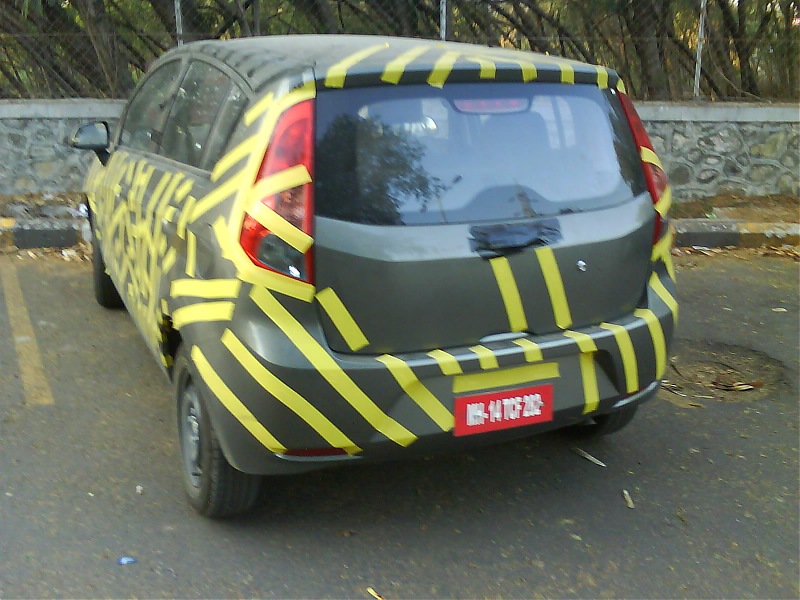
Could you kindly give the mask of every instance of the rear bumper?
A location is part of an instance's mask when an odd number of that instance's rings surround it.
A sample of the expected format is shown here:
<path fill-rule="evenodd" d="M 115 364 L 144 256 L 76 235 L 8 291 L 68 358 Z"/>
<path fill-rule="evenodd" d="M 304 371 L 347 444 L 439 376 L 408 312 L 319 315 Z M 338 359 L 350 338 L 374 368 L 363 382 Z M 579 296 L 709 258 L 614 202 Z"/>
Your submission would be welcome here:
<path fill-rule="evenodd" d="M 384 441 L 375 441 L 365 452 L 351 456 L 317 457 L 273 455 L 284 462 L 283 466 L 290 471 L 301 471 L 318 469 L 349 462 L 368 462 L 401 458 L 414 458 L 444 452 L 451 452 L 506 442 L 539 434 L 580 423 L 590 415 L 584 415 L 579 411 L 567 409 L 556 410 L 552 421 L 544 423 L 463 437 L 455 437 L 451 431 L 434 433 L 420 437 L 410 446 L 399 450 L 395 443 Z M 635 394 L 623 398 L 603 400 L 598 410 L 593 415 L 605 414 L 623 406 L 639 405 L 653 398 L 657 394 L 661 381 L 654 381 L 646 388 Z"/>
<path fill-rule="evenodd" d="M 485 343 L 477 346 L 383 356 L 342 355 L 331 352 L 313 318 L 303 322 L 300 301 L 287 308 L 288 301 L 271 294 L 270 305 L 239 302 L 233 320 L 219 342 L 206 340 L 199 346 L 206 360 L 206 372 L 197 372 L 206 392 L 218 436 L 229 462 L 244 472 L 270 474 L 301 472 L 348 462 L 388 459 L 478 446 L 567 426 L 626 405 L 644 402 L 655 394 L 664 371 L 677 315 L 674 281 L 666 260 L 660 256 L 639 307 L 612 321 L 578 330 Z M 529 385 L 549 385 L 553 390 L 552 421 L 460 437 L 453 436 L 455 399 L 466 394 L 513 390 Z M 344 453 L 332 456 L 291 456 L 286 451 L 328 452 L 339 447 Z M 280 319 L 295 320 L 289 325 Z"/>

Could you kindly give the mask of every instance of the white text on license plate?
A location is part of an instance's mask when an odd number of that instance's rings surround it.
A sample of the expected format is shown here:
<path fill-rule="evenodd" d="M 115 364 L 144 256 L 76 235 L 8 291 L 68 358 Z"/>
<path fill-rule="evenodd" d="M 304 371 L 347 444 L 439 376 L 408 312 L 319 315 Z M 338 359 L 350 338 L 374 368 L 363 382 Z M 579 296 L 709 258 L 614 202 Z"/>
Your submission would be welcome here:
<path fill-rule="evenodd" d="M 462 436 L 517 427 L 551 421 L 553 417 L 553 385 L 547 384 L 501 392 L 493 392 L 455 398 L 454 406 L 455 418 L 454 436 Z"/>

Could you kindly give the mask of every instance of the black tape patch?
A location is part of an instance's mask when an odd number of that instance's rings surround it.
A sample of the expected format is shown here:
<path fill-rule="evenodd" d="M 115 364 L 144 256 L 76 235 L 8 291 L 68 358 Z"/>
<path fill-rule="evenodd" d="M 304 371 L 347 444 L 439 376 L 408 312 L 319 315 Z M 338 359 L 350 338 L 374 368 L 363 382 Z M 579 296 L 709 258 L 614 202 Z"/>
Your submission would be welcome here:
<path fill-rule="evenodd" d="M 555 219 L 548 219 L 531 223 L 509 224 L 475 225 L 470 228 L 470 233 L 473 237 L 469 239 L 471 250 L 475 251 L 483 258 L 491 258 L 513 254 L 531 246 L 536 247 L 550 245 L 556 243 L 562 239 L 559 221 Z"/>

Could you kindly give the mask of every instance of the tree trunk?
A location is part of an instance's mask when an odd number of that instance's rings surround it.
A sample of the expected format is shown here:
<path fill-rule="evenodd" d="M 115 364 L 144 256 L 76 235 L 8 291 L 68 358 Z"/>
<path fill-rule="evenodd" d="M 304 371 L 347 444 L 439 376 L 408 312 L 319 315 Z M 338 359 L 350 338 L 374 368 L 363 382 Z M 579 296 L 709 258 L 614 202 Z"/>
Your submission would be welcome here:
<path fill-rule="evenodd" d="M 779 57 L 779 64 L 778 69 L 786 79 L 786 88 L 780 90 L 784 97 L 796 99 L 800 96 L 800 65 L 798 60 L 800 53 L 800 27 L 793 25 L 794 19 L 800 19 L 800 9 L 794 0 L 781 0 L 780 4 L 784 26 L 779 31 L 779 44 L 776 50 Z"/>
<path fill-rule="evenodd" d="M 583 60 L 587 61 L 591 60 L 589 52 L 586 49 L 580 42 L 578 37 L 574 35 L 571 31 L 567 29 L 563 22 L 545 11 L 533 0 L 519 0 L 526 6 L 537 15 L 553 27 L 560 36 L 569 42 L 576 52 L 576 56 Z"/>
<path fill-rule="evenodd" d="M 295 3 L 297 9 L 304 13 L 313 24 L 318 33 L 339 33 L 338 24 L 334 13 L 329 3 L 325 0 L 296 0 Z"/>
<path fill-rule="evenodd" d="M 499 34 L 497 30 L 497 20 L 492 18 L 485 7 L 476 5 L 466 0 L 451 0 L 457 8 L 462 20 L 468 23 L 469 27 L 475 36 L 475 41 L 488 46 L 498 46 Z M 454 18 L 454 27 L 457 23 Z"/>
<path fill-rule="evenodd" d="M 735 19 L 729 0 L 717 0 L 717 4 L 721 12 L 723 23 L 731 40 L 739 60 L 739 66 L 741 90 L 744 94 L 758 96 L 758 87 L 751 61 L 751 57 L 753 48 L 752 39 L 747 36 L 746 25 L 748 10 L 748 0 L 738 0 L 737 9 L 737 15 Z"/>
<path fill-rule="evenodd" d="M 98 93 L 98 84 L 102 85 L 102 81 L 94 82 L 89 80 L 87 84 L 79 74 L 80 69 L 75 67 L 74 54 L 67 53 L 67 58 L 63 59 L 66 64 L 61 66 L 63 49 L 51 44 L 44 44 L 40 41 L 42 28 L 26 20 L 15 7 L 0 5 L 0 30 L 12 35 L 23 56 L 28 57 L 24 62 L 26 71 L 31 79 L 28 85 L 31 92 L 49 97 L 68 96 L 85 96 L 90 97 Z M 77 67 L 81 66 L 83 61 L 77 61 Z"/>
<path fill-rule="evenodd" d="M 654 100 L 664 100 L 669 99 L 669 93 L 664 66 L 661 62 L 661 58 L 658 45 L 657 30 L 653 25 L 658 15 L 652 0 L 630 0 L 625 4 L 623 15 L 640 63 L 643 81 L 647 94 L 647 99 Z"/>
<path fill-rule="evenodd" d="M 116 98 L 126 97 L 133 88 L 134 84 L 128 65 L 127 54 L 124 47 L 120 44 L 102 0 L 73 0 L 72 4 L 78 11 L 85 25 L 86 31 L 92 43 L 97 59 L 104 74 L 109 95 Z"/>

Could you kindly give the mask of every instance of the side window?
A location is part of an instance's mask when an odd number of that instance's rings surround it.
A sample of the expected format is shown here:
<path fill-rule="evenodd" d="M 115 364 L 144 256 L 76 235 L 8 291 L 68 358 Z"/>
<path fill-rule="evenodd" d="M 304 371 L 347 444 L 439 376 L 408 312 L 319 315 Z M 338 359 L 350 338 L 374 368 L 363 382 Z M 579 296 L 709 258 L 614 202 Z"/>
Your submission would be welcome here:
<path fill-rule="evenodd" d="M 233 83 L 224 101 L 213 134 L 208 142 L 207 152 L 203 166 L 210 170 L 221 157 L 226 148 L 241 114 L 249 100 L 244 91 Z"/>
<path fill-rule="evenodd" d="M 138 91 L 129 104 L 122 127 L 120 144 L 138 150 L 153 152 L 157 150 L 159 139 L 158 132 L 170 107 L 175 83 L 180 74 L 182 63 L 178 61 L 173 61 L 161 67 L 152 74 Z"/>
<path fill-rule="evenodd" d="M 164 130 L 160 153 L 169 158 L 197 167 L 202 167 L 202 161 L 212 128 L 220 112 L 221 107 L 231 88 L 232 82 L 223 72 L 204 62 L 195 61 L 190 66 L 178 90 Z"/>

